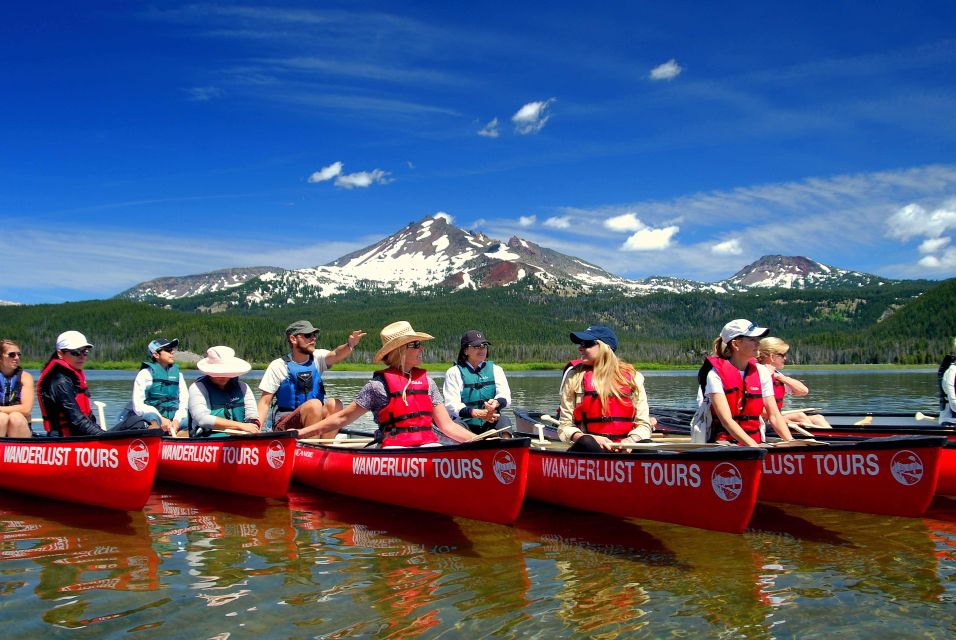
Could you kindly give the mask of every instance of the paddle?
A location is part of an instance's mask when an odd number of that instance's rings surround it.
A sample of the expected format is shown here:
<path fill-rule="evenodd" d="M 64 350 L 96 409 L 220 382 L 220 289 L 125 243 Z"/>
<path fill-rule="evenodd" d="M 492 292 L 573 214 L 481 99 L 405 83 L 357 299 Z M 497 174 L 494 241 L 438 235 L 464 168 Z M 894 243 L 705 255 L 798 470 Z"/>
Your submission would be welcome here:
<path fill-rule="evenodd" d="M 915 420 L 920 421 L 932 421 L 936 422 L 937 418 L 923 414 L 922 412 L 916 412 L 915 417 L 914 415 Z"/>
<path fill-rule="evenodd" d="M 541 414 L 541 421 L 548 423 L 555 426 L 559 426 L 559 421 L 551 416 L 547 414 Z"/>
<path fill-rule="evenodd" d="M 299 439 L 299 442 L 318 444 L 332 444 L 336 445 L 341 444 L 367 444 L 375 441 L 374 438 L 347 438 L 343 439 L 329 438 L 305 438 L 303 439 Z"/>
<path fill-rule="evenodd" d="M 491 438 L 496 437 L 498 433 L 508 431 L 510 427 L 504 427 L 496 429 L 490 429 L 480 434 L 476 435 L 472 438 L 466 442 L 474 442 Z"/>
<path fill-rule="evenodd" d="M 101 401 L 96 400 L 92 402 L 98 408 L 98 413 L 99 423 L 102 429 L 106 430 L 105 413 L 105 409 L 106 403 Z"/>
<path fill-rule="evenodd" d="M 810 407 L 812 408 L 802 408 L 783 410 L 780 413 L 785 416 L 796 413 L 800 413 L 817 412 L 823 410 L 820 408 Z"/>

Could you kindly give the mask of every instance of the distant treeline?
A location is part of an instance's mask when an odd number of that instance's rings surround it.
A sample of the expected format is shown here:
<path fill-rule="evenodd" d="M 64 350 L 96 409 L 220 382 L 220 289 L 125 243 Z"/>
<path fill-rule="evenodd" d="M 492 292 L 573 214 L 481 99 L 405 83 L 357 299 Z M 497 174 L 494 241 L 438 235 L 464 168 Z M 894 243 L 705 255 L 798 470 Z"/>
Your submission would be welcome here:
<path fill-rule="evenodd" d="M 613 327 L 620 339 L 619 355 L 630 361 L 679 365 L 699 362 L 726 321 L 740 317 L 752 319 L 790 342 L 795 362 L 803 364 L 933 364 L 950 349 L 956 331 L 956 279 L 940 283 L 908 282 L 864 289 L 821 291 L 774 290 L 735 295 L 702 293 L 626 296 L 612 290 L 562 297 L 544 293 L 530 286 L 462 291 L 432 289 L 415 293 L 359 292 L 276 309 L 234 307 L 218 314 L 198 311 L 212 300 L 202 297 L 152 304 L 115 300 L 0 308 L 0 335 L 14 338 L 31 359 L 45 359 L 52 351 L 56 335 L 67 328 L 81 330 L 96 346 L 96 360 L 135 361 L 145 357 L 145 345 L 157 335 L 180 338 L 181 348 L 201 354 L 210 346 L 228 343 L 241 357 L 263 364 L 283 353 L 283 329 L 293 320 L 307 318 L 322 330 L 318 346 L 329 349 L 344 342 L 352 328 L 369 332 L 352 361 L 369 362 L 380 345 L 378 333 L 383 326 L 400 318 L 437 338 L 429 346 L 428 361 L 451 362 L 457 353 L 460 334 L 471 328 L 481 328 L 492 341 L 491 357 L 502 362 L 562 362 L 576 354 L 567 333 L 598 323 Z"/>

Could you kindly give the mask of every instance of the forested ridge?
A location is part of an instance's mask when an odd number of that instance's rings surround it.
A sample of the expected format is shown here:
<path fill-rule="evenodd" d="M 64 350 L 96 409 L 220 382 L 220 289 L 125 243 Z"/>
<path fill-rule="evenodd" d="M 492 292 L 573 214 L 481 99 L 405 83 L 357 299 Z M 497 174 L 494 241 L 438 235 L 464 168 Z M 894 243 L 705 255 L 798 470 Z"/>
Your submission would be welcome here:
<path fill-rule="evenodd" d="M 82 330 L 95 345 L 97 361 L 133 361 L 143 359 L 145 344 L 155 336 L 179 337 L 182 348 L 198 353 L 215 344 L 232 345 L 240 356 L 262 364 L 282 353 L 284 327 L 293 320 L 307 318 L 322 330 L 318 345 L 328 349 L 342 343 L 350 330 L 360 328 L 369 333 L 352 360 L 369 361 L 380 345 L 378 332 L 386 323 L 406 319 L 418 330 L 436 335 L 426 358 L 433 363 L 453 360 L 461 332 L 480 327 L 492 342 L 492 357 L 503 362 L 561 362 L 574 355 L 567 333 L 597 323 L 613 327 L 621 340 L 619 352 L 627 361 L 684 364 L 698 363 L 725 322 L 736 317 L 750 318 L 791 343 L 795 362 L 806 364 L 852 363 L 931 364 L 949 351 L 956 324 L 952 311 L 956 296 L 956 279 L 937 283 L 909 281 L 865 289 L 839 290 L 765 290 L 740 294 L 685 293 L 626 296 L 611 290 L 563 297 L 544 293 L 528 285 L 489 289 L 457 291 L 430 289 L 413 294 L 364 291 L 276 309 L 232 308 L 216 314 L 197 310 L 211 306 L 203 297 L 151 304 L 114 299 L 59 304 L 0 307 L 0 334 L 17 340 L 31 360 L 45 359 L 52 350 L 56 335 L 66 329 Z"/>

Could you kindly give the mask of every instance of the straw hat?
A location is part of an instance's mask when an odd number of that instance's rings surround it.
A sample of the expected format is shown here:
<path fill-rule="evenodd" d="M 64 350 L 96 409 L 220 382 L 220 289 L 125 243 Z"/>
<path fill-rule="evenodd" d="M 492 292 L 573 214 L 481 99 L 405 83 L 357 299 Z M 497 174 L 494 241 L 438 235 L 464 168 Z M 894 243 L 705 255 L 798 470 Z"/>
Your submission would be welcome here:
<path fill-rule="evenodd" d="M 431 340 L 435 339 L 431 334 L 416 332 L 407 321 L 398 321 L 388 325 L 381 330 L 380 335 L 383 345 L 374 356 L 373 362 L 382 362 L 384 356 L 394 350 L 411 342 Z"/>
<path fill-rule="evenodd" d="M 251 368 L 251 364 L 235 356 L 235 351 L 227 346 L 216 346 L 208 349 L 205 358 L 200 359 L 196 366 L 202 372 L 208 375 L 219 377 L 238 377 L 248 372 Z"/>

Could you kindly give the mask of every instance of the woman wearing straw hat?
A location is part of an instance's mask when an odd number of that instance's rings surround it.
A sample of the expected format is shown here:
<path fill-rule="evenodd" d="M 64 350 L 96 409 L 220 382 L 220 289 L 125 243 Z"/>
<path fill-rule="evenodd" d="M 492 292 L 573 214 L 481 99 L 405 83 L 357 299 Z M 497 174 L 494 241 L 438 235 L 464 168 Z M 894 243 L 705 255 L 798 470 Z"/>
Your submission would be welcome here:
<path fill-rule="evenodd" d="M 205 374 L 189 387 L 189 410 L 192 436 L 208 436 L 215 432 L 231 429 L 254 433 L 260 431 L 257 406 L 254 395 L 249 387 L 237 378 L 251 370 L 251 364 L 235 356 L 234 350 L 226 345 L 208 348 L 206 357 L 197 362 L 197 368 Z"/>
<path fill-rule="evenodd" d="M 462 426 L 453 422 L 444 406 L 442 396 L 433 380 L 429 379 L 425 370 L 419 367 L 423 361 L 424 342 L 435 338 L 429 334 L 415 331 L 407 321 L 397 321 L 383 328 L 380 335 L 382 346 L 373 358 L 373 362 L 384 362 L 389 367 L 375 373 L 349 406 L 342 411 L 299 430 L 299 437 L 326 436 L 333 435 L 368 411 L 372 411 L 379 428 L 375 435 L 383 447 L 437 445 L 438 439 L 432 428 L 433 422 L 447 437 L 459 442 L 469 441 L 474 435 Z"/>

